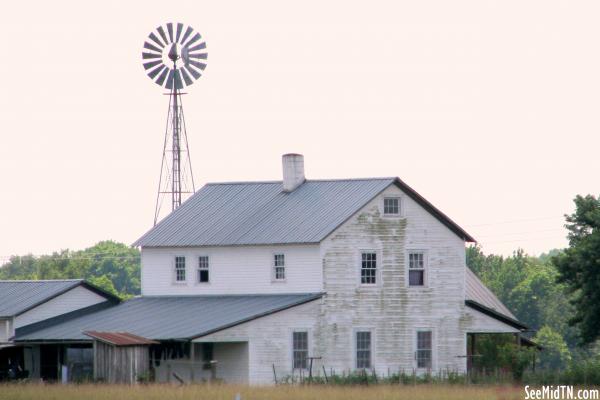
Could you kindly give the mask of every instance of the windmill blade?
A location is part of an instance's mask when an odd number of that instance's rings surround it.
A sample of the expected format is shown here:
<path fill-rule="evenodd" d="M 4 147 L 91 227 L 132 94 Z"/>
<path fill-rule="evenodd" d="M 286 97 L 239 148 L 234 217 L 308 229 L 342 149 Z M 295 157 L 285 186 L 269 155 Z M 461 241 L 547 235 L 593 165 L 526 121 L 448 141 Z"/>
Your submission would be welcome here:
<path fill-rule="evenodd" d="M 167 28 L 170 41 L 171 42 L 173 42 L 173 24 L 171 23 L 167 23 Z"/>
<path fill-rule="evenodd" d="M 198 33 L 197 33 L 184 45 L 188 47 L 197 41 L 201 39 L 201 35 Z"/>
<path fill-rule="evenodd" d="M 174 81 L 176 89 L 182 89 L 183 87 L 183 83 L 180 75 L 180 71 L 178 70 L 174 70 Z"/>
<path fill-rule="evenodd" d="M 144 68 L 147 70 L 156 66 L 160 64 L 162 64 L 162 60 L 156 60 L 158 61 L 154 61 L 148 62 L 143 64 Z"/>
<path fill-rule="evenodd" d="M 205 63 L 201 63 L 193 60 L 190 60 L 188 64 L 198 68 L 199 69 L 203 71 L 206 67 L 206 65 Z"/>
<path fill-rule="evenodd" d="M 188 56 L 189 58 L 202 59 L 206 60 L 207 58 L 207 53 L 197 53 L 193 54 L 188 54 Z"/>
<path fill-rule="evenodd" d="M 168 74 L 168 76 L 165 87 L 168 89 L 172 89 L 173 88 L 174 74 L 174 70 L 170 70 Z"/>
<path fill-rule="evenodd" d="M 162 26 L 159 26 L 157 29 L 158 32 L 163 40 L 165 44 L 169 44 L 169 42 Z"/>
<path fill-rule="evenodd" d="M 161 58 L 163 57 L 159 54 L 143 52 L 142 55 L 144 60 L 145 59 L 152 59 Z"/>
<path fill-rule="evenodd" d="M 179 41 L 183 27 L 183 24 L 181 23 L 177 23 L 176 38 L 176 42 L 180 42 Z"/>
<path fill-rule="evenodd" d="M 199 50 L 205 49 L 206 48 L 206 44 L 207 43 L 203 42 L 199 44 L 190 48 L 189 47 L 189 52 L 193 52 Z"/>
<path fill-rule="evenodd" d="M 169 69 L 165 67 L 157 79 L 156 82 L 158 85 L 162 86 L 169 71 Z"/>
<path fill-rule="evenodd" d="M 156 35 L 152 32 L 151 34 L 150 32 L 149 38 L 162 48 L 164 48 L 164 45 Z"/>
<path fill-rule="evenodd" d="M 185 65 L 187 65 L 189 62 L 189 49 L 186 47 L 182 47 L 181 52 L 181 57 L 183 60 Z"/>
<path fill-rule="evenodd" d="M 159 48 L 147 42 L 144 43 L 144 48 L 147 49 L 155 51 L 159 53 L 161 53 L 162 50 Z"/>
<path fill-rule="evenodd" d="M 190 65 L 186 65 L 188 66 L 184 66 L 183 68 L 192 75 L 194 79 L 197 79 L 201 77 L 201 73 L 199 72 L 194 68 Z"/>
<path fill-rule="evenodd" d="M 186 71 L 185 67 L 180 70 L 180 71 L 184 81 L 187 86 L 191 85 L 193 82 L 189 75 Z"/>
<path fill-rule="evenodd" d="M 182 38 L 180 43 L 183 44 L 193 31 L 194 30 L 190 27 L 188 27 Z"/>
<path fill-rule="evenodd" d="M 148 73 L 147 75 L 152 79 L 153 79 L 161 72 L 165 69 L 166 69 L 166 66 L 162 65 L 161 65 L 157 68 L 156 68 Z"/>

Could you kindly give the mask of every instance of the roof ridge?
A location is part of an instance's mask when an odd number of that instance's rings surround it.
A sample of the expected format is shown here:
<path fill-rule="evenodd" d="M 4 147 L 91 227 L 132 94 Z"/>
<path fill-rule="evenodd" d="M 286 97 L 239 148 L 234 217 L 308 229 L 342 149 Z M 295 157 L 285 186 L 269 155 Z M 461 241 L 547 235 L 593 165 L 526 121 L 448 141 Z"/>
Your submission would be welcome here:
<path fill-rule="evenodd" d="M 81 279 L 43 279 L 38 280 L 34 279 L 28 280 L 9 280 L 11 279 L 0 280 L 0 283 L 8 282 L 13 283 L 23 283 L 44 282 L 80 282 L 85 280 L 81 278 Z"/>
<path fill-rule="evenodd" d="M 388 180 L 393 180 L 398 177 L 388 176 L 386 177 L 369 177 L 347 178 L 333 178 L 311 179 L 306 179 L 304 183 L 311 182 L 336 182 L 359 181 Z M 234 185 L 257 184 L 281 184 L 283 180 L 260 180 L 256 181 L 231 181 L 211 182 L 207 182 L 204 186 L 215 185 Z"/>

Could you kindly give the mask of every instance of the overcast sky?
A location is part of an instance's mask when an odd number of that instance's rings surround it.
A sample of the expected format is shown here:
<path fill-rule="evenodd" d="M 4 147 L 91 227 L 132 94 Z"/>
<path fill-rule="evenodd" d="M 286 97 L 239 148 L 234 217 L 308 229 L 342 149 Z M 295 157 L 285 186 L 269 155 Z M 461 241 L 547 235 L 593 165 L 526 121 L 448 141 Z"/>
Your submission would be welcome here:
<path fill-rule="evenodd" d="M 196 182 L 281 179 L 281 155 L 286 152 L 304 153 L 307 178 L 399 176 L 478 239 L 485 252 L 508 254 L 520 246 L 534 255 L 566 244 L 562 214 L 572 212 L 572 198 L 577 194 L 599 193 L 600 26 L 598 1 L 300 1 L 143 1 L 60 2 L 14 2 L 3 4 L 0 16 L 1 59 L 0 66 L 0 259 L 12 254 L 43 253 L 64 248 L 79 249 L 108 238 L 131 244 L 152 225 L 168 98 L 144 73 L 141 63 L 142 44 L 148 33 L 164 22 L 177 21 L 192 25 L 207 41 L 209 57 L 205 75 L 188 90 L 184 105 Z"/>

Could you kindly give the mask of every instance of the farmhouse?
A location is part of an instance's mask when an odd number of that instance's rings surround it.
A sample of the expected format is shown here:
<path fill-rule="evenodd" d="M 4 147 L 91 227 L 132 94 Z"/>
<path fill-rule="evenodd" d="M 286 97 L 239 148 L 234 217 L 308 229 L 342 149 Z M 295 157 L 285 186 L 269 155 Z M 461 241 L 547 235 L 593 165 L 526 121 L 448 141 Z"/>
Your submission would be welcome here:
<path fill-rule="evenodd" d="M 334 371 L 338 373 L 360 370 L 387 371 L 467 371 L 471 344 L 476 334 L 493 333 L 518 334 L 526 329 L 465 265 L 465 243 L 476 241 L 468 233 L 399 178 L 306 180 L 302 154 L 283 155 L 283 181 L 216 183 L 208 184 L 133 244 L 141 248 L 142 296 L 111 307 L 86 313 L 77 312 L 45 320 L 16 333 L 14 343 L 34 348 L 60 344 L 64 351 L 74 344 L 93 347 L 98 358 L 98 347 L 114 346 L 111 354 L 118 354 L 119 340 L 111 342 L 105 338 L 123 338 L 137 349 L 129 353 L 146 365 L 138 370 L 126 369 L 131 383 L 150 371 L 158 381 L 198 381 L 212 379 L 251 384 L 271 384 L 287 376 Z M 94 375 L 99 379 L 110 375 L 105 361 L 95 361 Z"/>

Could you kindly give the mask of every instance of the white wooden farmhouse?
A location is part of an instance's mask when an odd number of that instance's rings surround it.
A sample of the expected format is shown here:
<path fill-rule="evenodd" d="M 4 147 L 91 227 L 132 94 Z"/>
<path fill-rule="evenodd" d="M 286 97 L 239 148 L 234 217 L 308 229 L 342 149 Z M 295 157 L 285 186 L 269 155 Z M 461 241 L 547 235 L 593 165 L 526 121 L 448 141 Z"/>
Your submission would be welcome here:
<path fill-rule="evenodd" d="M 93 343 L 89 331 L 109 333 L 123 332 L 158 343 L 148 346 L 152 368 L 160 381 L 216 379 L 253 384 L 271 384 L 285 376 L 303 373 L 312 365 L 313 373 L 333 370 L 339 373 L 365 369 L 385 373 L 392 371 L 467 371 L 467 335 L 494 332 L 518 333 L 526 328 L 465 266 L 465 243 L 475 241 L 469 234 L 399 178 L 305 180 L 303 155 L 289 154 L 283 155 L 283 181 L 208 184 L 133 244 L 142 248 L 142 296 L 94 313 L 51 321 L 16 336 L 15 341 L 24 345 Z"/>

